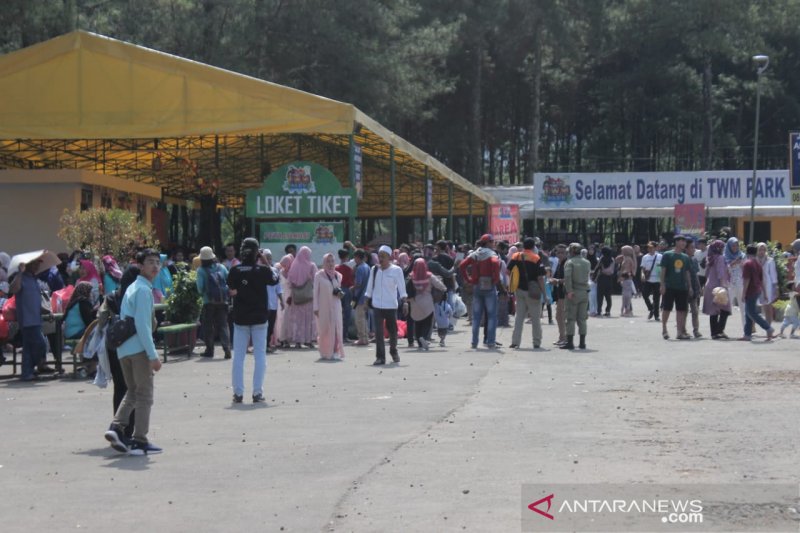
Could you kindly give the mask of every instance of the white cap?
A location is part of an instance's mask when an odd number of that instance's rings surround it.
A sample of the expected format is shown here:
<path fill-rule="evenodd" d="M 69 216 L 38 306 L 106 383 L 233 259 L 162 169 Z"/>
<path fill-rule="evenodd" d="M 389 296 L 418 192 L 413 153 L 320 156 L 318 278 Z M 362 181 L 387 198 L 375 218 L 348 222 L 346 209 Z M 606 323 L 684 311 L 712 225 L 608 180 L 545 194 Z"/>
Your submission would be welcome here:
<path fill-rule="evenodd" d="M 391 257 L 393 252 L 391 248 L 387 245 L 383 245 L 379 248 L 378 253 L 385 253 Z"/>
<path fill-rule="evenodd" d="M 204 261 L 211 260 L 215 259 L 215 255 L 211 247 L 205 246 L 200 249 L 200 259 Z"/>

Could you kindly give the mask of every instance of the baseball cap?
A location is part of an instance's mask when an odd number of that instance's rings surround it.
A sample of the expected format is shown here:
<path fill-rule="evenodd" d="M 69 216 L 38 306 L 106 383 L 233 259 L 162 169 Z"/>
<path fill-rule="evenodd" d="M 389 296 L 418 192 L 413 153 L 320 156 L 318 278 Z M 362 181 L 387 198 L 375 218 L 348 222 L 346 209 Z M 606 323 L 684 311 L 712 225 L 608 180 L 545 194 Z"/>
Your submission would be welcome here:
<path fill-rule="evenodd" d="M 490 234 L 483 234 L 479 240 L 480 243 L 486 243 L 491 242 L 494 240 L 492 235 Z"/>

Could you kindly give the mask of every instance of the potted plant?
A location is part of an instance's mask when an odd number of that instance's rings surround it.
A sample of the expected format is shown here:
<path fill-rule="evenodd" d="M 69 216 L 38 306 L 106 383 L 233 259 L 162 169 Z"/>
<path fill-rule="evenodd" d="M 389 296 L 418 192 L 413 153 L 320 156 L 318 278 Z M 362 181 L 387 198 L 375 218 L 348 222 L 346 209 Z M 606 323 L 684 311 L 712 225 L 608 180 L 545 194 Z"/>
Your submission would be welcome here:
<path fill-rule="evenodd" d="M 198 321 L 202 307 L 202 299 L 197 289 L 195 272 L 179 268 L 178 272 L 173 279 L 173 287 L 165 301 L 166 306 L 166 318 L 168 322 L 163 324 L 159 329 L 164 335 L 164 342 L 169 352 L 176 352 L 188 350 L 190 354 L 197 340 Z M 178 266 L 186 267 L 182 263 Z"/>

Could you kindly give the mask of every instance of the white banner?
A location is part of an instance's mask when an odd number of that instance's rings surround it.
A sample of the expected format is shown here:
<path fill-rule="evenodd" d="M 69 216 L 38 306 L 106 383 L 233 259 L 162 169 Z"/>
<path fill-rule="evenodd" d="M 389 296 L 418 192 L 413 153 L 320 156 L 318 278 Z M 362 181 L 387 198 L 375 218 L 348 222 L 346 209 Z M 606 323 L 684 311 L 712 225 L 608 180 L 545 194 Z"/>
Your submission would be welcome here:
<path fill-rule="evenodd" d="M 752 181 L 752 171 L 728 171 L 625 173 L 536 173 L 534 179 L 534 200 L 538 209 L 593 208 L 639 208 L 672 207 L 677 204 L 692 203 L 703 203 L 708 207 L 750 206 L 751 201 Z M 756 185 L 756 204 L 760 206 L 787 206 L 792 205 L 788 170 L 758 171 Z"/>

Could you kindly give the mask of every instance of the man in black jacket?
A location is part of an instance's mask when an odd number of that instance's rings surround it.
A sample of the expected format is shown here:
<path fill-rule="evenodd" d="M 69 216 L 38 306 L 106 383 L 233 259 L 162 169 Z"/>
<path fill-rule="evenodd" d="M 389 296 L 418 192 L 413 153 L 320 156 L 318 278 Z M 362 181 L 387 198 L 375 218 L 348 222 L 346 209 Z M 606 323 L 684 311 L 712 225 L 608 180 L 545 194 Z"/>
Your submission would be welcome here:
<path fill-rule="evenodd" d="M 270 267 L 256 263 L 260 253 L 259 242 L 253 238 L 245 238 L 241 246 L 241 264 L 234 266 L 228 275 L 228 284 L 233 301 L 234 338 L 233 337 L 234 352 L 232 369 L 233 403 L 242 403 L 244 393 L 244 363 L 248 342 L 252 339 L 255 362 L 252 398 L 254 403 L 264 403 L 263 386 L 266 370 L 266 352 L 268 324 L 267 286 L 277 284 L 279 280 Z"/>

